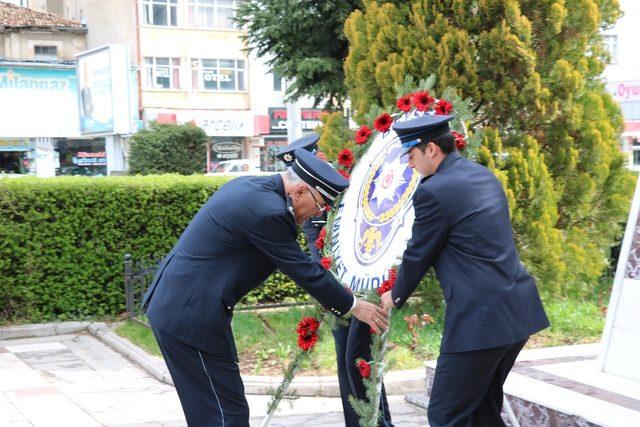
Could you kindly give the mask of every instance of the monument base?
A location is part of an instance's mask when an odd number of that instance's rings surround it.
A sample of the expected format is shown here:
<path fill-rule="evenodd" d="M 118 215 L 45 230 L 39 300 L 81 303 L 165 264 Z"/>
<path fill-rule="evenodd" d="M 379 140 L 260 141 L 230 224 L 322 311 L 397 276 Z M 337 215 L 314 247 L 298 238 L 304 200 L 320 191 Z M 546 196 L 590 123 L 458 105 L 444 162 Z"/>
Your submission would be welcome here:
<path fill-rule="evenodd" d="M 601 343 L 547 348 L 522 351 L 504 386 L 505 393 L 520 426 L 605 426 L 618 427 L 637 426 L 640 419 L 640 383 L 618 376 L 599 371 L 597 367 L 597 357 L 601 350 Z M 435 370 L 436 361 L 426 362 L 427 393 L 407 395 L 405 400 L 427 408 L 431 384 Z M 513 425 L 508 420 L 504 410 L 503 418 L 508 425 Z"/>

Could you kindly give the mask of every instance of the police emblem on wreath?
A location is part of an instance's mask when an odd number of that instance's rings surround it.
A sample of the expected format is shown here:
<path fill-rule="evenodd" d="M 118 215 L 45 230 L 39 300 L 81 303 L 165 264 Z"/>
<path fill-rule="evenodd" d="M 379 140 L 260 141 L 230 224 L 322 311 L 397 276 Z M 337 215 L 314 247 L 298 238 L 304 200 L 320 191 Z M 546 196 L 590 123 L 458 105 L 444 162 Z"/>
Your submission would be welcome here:
<path fill-rule="evenodd" d="M 397 230 L 403 224 L 405 215 L 411 206 L 411 198 L 419 182 L 420 174 L 408 167 L 408 157 L 402 156 L 403 150 L 397 140 L 393 139 L 381 149 L 365 175 L 365 179 L 360 188 L 356 218 L 356 233 L 354 233 L 354 240 L 355 257 L 361 265 L 369 265 L 376 262 L 389 247 L 395 236 Z"/>
<path fill-rule="evenodd" d="M 403 156 L 404 150 L 393 129 L 383 133 L 377 133 L 375 137 L 352 171 L 350 178 L 350 187 L 345 193 L 333 222 L 332 235 L 332 254 L 336 272 L 342 281 L 354 291 L 376 289 L 387 277 L 389 268 L 398 263 L 410 236 L 414 213 L 412 205 L 412 197 L 420 181 L 420 174 L 408 166 L 408 156 Z M 396 121 L 403 121 L 410 117 L 400 117 Z"/>

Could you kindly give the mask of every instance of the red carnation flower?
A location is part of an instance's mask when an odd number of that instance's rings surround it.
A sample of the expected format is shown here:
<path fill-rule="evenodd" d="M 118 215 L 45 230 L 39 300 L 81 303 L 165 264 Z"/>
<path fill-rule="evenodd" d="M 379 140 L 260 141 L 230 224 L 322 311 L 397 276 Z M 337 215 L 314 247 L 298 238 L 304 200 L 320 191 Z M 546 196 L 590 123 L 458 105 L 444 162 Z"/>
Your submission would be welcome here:
<path fill-rule="evenodd" d="M 411 99 L 411 95 L 405 95 L 397 99 L 397 108 L 405 113 L 411 110 L 412 106 Z"/>
<path fill-rule="evenodd" d="M 316 247 L 318 250 L 322 250 L 324 248 L 325 244 L 326 233 L 326 229 L 323 227 L 320 232 L 315 242 Z"/>
<path fill-rule="evenodd" d="M 320 261 L 320 262 L 324 268 L 328 270 L 331 268 L 332 262 L 332 258 L 330 257 L 323 257 Z"/>
<path fill-rule="evenodd" d="M 432 106 L 434 102 L 434 98 L 430 95 L 428 91 L 423 91 L 413 94 L 413 102 L 415 106 L 418 111 L 425 111 L 429 110 Z"/>
<path fill-rule="evenodd" d="M 327 228 L 323 227 L 320 232 L 318 236 L 320 238 L 325 239 L 326 237 L 326 229 Z"/>
<path fill-rule="evenodd" d="M 338 173 L 339 173 L 347 180 L 351 179 L 350 178 L 350 174 L 347 171 L 342 169 L 338 169 Z"/>
<path fill-rule="evenodd" d="M 298 323 L 296 331 L 297 331 L 298 335 L 308 335 L 315 334 L 320 325 L 320 324 L 316 318 L 307 316 L 302 318 L 300 322 Z"/>
<path fill-rule="evenodd" d="M 343 149 L 338 155 L 338 163 L 343 166 L 347 168 L 351 167 L 354 161 L 354 155 L 352 151 L 348 149 Z"/>
<path fill-rule="evenodd" d="M 368 139 L 372 133 L 372 131 L 368 126 L 364 125 L 363 124 L 356 132 L 355 138 L 357 145 L 361 145 L 367 142 Z"/>
<path fill-rule="evenodd" d="M 452 104 L 447 101 L 443 99 L 440 99 L 437 103 L 434 109 L 435 109 L 435 114 L 440 115 L 445 115 L 449 114 L 452 110 Z"/>
<path fill-rule="evenodd" d="M 298 338 L 298 345 L 301 350 L 306 351 L 310 351 L 315 345 L 318 340 L 318 335 L 314 333 L 310 335 L 299 335 Z"/>
<path fill-rule="evenodd" d="M 453 131 L 450 133 L 454 136 L 455 140 L 456 149 L 461 150 L 465 148 L 467 144 L 465 139 L 463 135 L 457 132 Z"/>
<path fill-rule="evenodd" d="M 388 279 L 383 282 L 376 290 L 377 294 L 380 296 L 389 291 L 394 287 L 397 273 L 397 269 L 394 267 L 389 270 L 389 275 Z"/>
<path fill-rule="evenodd" d="M 384 132 L 388 131 L 394 121 L 392 119 L 389 113 L 383 113 L 375 119 L 374 124 L 374 128 L 380 132 Z"/>
<path fill-rule="evenodd" d="M 357 363 L 357 367 L 361 376 L 364 378 L 369 378 L 371 374 L 371 365 L 366 361 L 362 359 L 360 359 Z"/>

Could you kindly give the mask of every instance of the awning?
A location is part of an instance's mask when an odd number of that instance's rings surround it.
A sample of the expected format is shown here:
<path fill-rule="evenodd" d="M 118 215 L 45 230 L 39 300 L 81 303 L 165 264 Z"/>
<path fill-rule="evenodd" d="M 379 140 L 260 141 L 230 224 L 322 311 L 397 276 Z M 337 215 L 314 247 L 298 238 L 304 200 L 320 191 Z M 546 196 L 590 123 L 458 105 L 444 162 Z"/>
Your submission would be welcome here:
<path fill-rule="evenodd" d="M 35 148 L 35 143 L 29 140 L 25 139 L 0 139 L 0 152 L 19 152 L 30 151 Z"/>
<path fill-rule="evenodd" d="M 640 137 L 640 121 L 625 121 L 624 126 L 624 130 L 622 134 L 623 137 Z"/>

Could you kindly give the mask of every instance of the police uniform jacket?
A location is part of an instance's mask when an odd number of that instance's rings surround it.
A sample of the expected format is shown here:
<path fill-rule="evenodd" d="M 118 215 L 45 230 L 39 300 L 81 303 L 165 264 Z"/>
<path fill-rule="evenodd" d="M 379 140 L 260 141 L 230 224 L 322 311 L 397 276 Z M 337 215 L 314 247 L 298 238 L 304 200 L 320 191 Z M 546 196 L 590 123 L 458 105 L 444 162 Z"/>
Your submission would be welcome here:
<path fill-rule="evenodd" d="M 501 184 L 488 169 L 461 156 L 455 150 L 442 161 L 435 174 L 421 182 L 413 197 L 415 216 L 411 238 L 405 251 L 392 294 L 394 304 L 400 308 L 416 287 L 429 268 L 433 265 L 446 301 L 445 323 L 441 346 L 442 353 L 462 352 L 508 345 L 521 341 L 549 325 L 534 280 L 521 264 L 514 241 L 507 200 Z"/>
<path fill-rule="evenodd" d="M 305 221 L 302 227 L 307 243 L 311 258 L 316 261 L 320 261 L 321 257 L 318 249 L 316 245 L 316 241 L 322 229 L 326 225 L 327 219 L 327 215 L 326 211 L 320 215 L 316 217 L 312 217 Z"/>
<path fill-rule="evenodd" d="M 328 272 L 304 253 L 296 240 L 297 230 L 292 208 L 285 193 L 281 175 L 237 178 L 221 187 L 198 212 L 161 265 L 143 300 L 150 323 L 155 327 L 190 345 L 216 356 L 238 360 L 230 324 L 234 306 L 241 298 L 264 281 L 277 268 L 290 277 L 333 313 L 340 316 L 348 312 L 353 304 L 353 296 Z"/>

